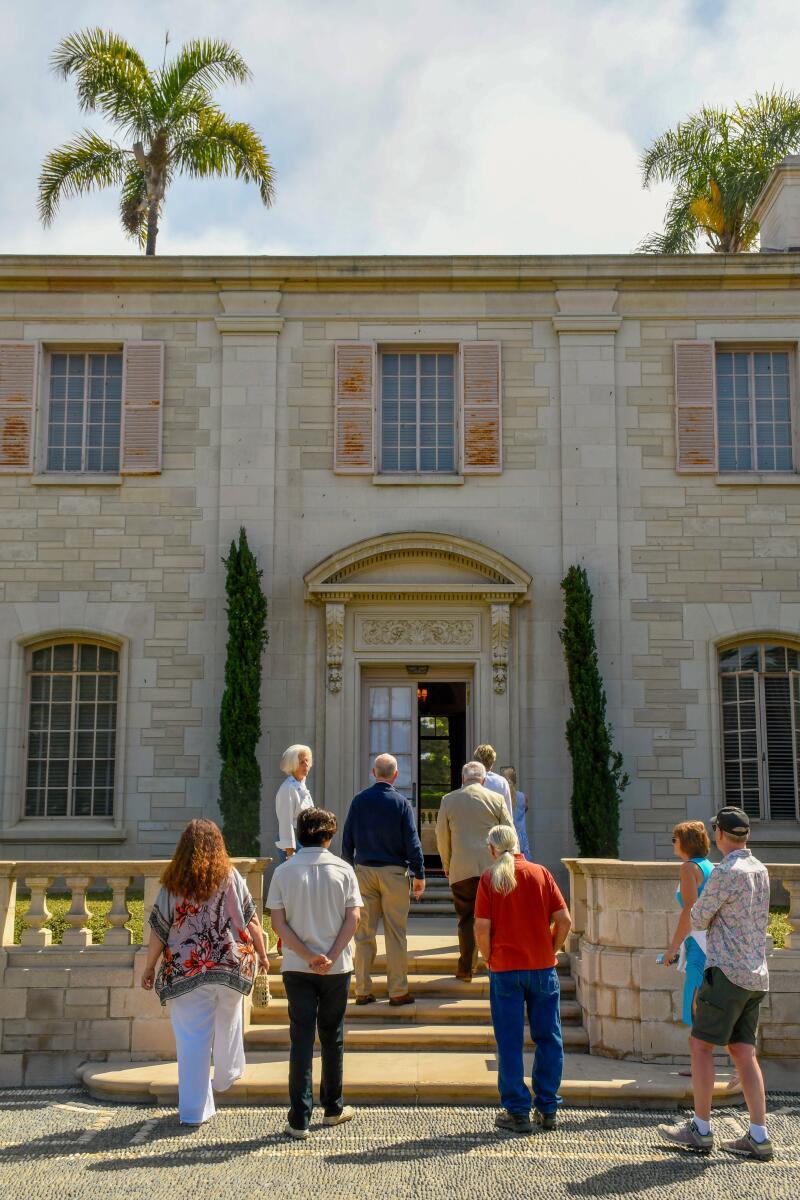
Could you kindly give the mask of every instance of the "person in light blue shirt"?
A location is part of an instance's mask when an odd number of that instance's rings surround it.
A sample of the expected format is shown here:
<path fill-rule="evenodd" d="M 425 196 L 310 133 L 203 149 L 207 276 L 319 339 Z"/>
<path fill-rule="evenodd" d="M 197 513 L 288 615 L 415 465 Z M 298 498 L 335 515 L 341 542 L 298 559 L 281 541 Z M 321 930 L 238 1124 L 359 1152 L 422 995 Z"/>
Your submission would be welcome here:
<path fill-rule="evenodd" d="M 674 853 L 682 862 L 676 894 L 681 913 L 675 932 L 663 956 L 664 965 L 671 965 L 678 962 L 682 946 L 685 970 L 682 1007 L 682 1023 L 692 1026 L 696 995 L 702 983 L 705 966 L 705 937 L 692 930 L 691 908 L 700 896 L 713 869 L 713 865 L 708 858 L 710 842 L 705 826 L 702 821 L 686 821 L 674 826 L 672 840 Z"/>
<path fill-rule="evenodd" d="M 518 838 L 520 851 L 528 861 L 532 861 L 531 850 L 528 837 L 526 819 L 528 808 L 527 796 L 517 787 L 516 769 L 512 766 L 503 767 L 501 774 L 508 781 L 511 792 L 514 799 L 513 816 L 515 830 Z"/>

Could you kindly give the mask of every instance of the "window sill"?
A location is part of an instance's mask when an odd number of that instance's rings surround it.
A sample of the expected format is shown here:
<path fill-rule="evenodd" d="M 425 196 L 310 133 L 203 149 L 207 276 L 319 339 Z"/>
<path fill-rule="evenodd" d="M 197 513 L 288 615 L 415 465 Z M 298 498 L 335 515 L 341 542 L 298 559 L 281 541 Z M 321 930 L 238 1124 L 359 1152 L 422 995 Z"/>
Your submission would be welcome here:
<path fill-rule="evenodd" d="M 800 474 L 793 472 L 739 472 L 719 474 L 715 477 L 717 484 L 723 486 L 734 486 L 795 485 L 800 483 Z"/>
<path fill-rule="evenodd" d="M 84 475 L 65 473 L 63 474 L 38 474 L 32 476 L 31 483 L 36 486 L 66 486 L 79 487 L 92 486 L 119 487 L 123 482 L 122 475 L 102 474 L 88 474 Z"/>
<path fill-rule="evenodd" d="M 378 486 L 463 486 L 465 482 L 464 476 L 457 474 L 438 474 L 432 473 L 408 474 L 396 473 L 374 474 L 372 482 Z"/>
<path fill-rule="evenodd" d="M 108 823 L 76 820 L 60 823 L 45 819 L 33 821 L 29 820 L 23 821 L 12 827 L 0 830 L 0 842 L 55 843 L 123 842 L 127 840 L 128 834 L 125 828 Z"/>
<path fill-rule="evenodd" d="M 751 822 L 750 842 L 760 847 L 772 846 L 777 847 L 795 847 L 800 845 L 800 821 L 763 821 L 753 818 Z"/>

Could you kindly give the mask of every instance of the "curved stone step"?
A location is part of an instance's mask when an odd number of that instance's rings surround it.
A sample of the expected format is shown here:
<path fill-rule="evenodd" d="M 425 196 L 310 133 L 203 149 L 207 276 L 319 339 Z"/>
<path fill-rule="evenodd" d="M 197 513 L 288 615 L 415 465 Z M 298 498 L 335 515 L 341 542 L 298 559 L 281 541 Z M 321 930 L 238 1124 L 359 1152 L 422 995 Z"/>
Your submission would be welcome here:
<path fill-rule="evenodd" d="M 357 1022 L 345 1026 L 345 1046 L 354 1050 L 377 1049 L 431 1050 L 480 1048 L 495 1052 L 495 1039 L 491 1025 L 479 1024 L 422 1024 L 414 1022 L 401 1024 Z M 248 1051 L 288 1049 L 290 1042 L 290 1028 L 288 1024 L 253 1026 L 245 1032 L 245 1044 Z M 588 1050 L 588 1035 L 580 1025 L 564 1024 L 561 1029 L 565 1050 Z M 529 1034 L 526 1030 L 526 1047 L 534 1046 Z"/>
<path fill-rule="evenodd" d="M 367 1006 L 357 1006 L 351 1001 L 347 1006 L 346 1022 L 390 1022 L 400 1024 L 483 1024 L 491 1028 L 491 1016 L 488 998 L 472 997 L 425 996 L 420 998 L 412 1005 L 397 1007 L 390 1006 L 386 999 Z M 266 1009 L 252 1010 L 251 1020 L 253 1027 L 288 1023 L 288 1003 L 284 998 L 275 997 Z M 561 1024 L 575 1024 L 581 1021 L 580 1005 L 575 1000 L 561 1000 Z"/>
<path fill-rule="evenodd" d="M 457 948 L 442 950 L 433 948 L 429 951 L 409 950 L 408 959 L 408 969 L 409 975 L 421 974 L 426 975 L 440 974 L 445 977 L 454 977 L 458 962 Z M 566 979 L 571 979 L 569 958 L 562 950 L 557 956 L 557 968 L 562 988 Z M 283 959 L 281 955 L 270 955 L 270 983 L 279 975 Z M 380 952 L 376 957 L 373 970 L 377 974 L 385 974 L 387 964 L 385 954 Z M 486 975 L 486 967 L 483 961 L 479 961 L 476 976 Z"/>
<path fill-rule="evenodd" d="M 468 999 L 489 997 L 489 973 L 477 974 L 469 984 L 454 977 L 419 973 L 409 976 L 409 989 L 413 995 L 428 997 L 454 997 Z M 388 996 L 388 987 L 386 975 L 376 973 L 373 977 L 372 992 L 379 997 Z M 273 998 L 285 998 L 285 988 L 282 976 L 274 976 L 270 973 L 270 987 Z M 574 981 L 570 976 L 560 980 L 561 994 L 563 998 L 573 998 L 576 990 Z M 350 985 L 350 995 L 355 997 L 356 991 L 354 977 Z"/>
<path fill-rule="evenodd" d="M 480 1050 L 469 1052 L 420 1053 L 396 1051 L 345 1054 L 344 1064 L 345 1098 L 350 1103 L 421 1103 L 496 1104 L 498 1100 L 495 1056 Z M 692 1102 L 691 1080 L 677 1075 L 678 1067 L 635 1063 L 569 1053 L 565 1057 L 561 1095 L 567 1105 L 598 1105 L 670 1108 L 688 1105 Z M 177 1063 L 132 1063 L 84 1063 L 76 1073 L 91 1096 L 101 1100 L 137 1101 L 175 1106 L 177 1102 Z M 261 1061 L 248 1063 L 243 1077 L 216 1098 L 218 1104 L 285 1104 L 287 1097 L 287 1070 L 286 1053 L 265 1054 Z M 726 1105 L 739 1102 L 742 1093 L 726 1091 L 726 1075 L 715 1086 L 714 1099 Z M 319 1056 L 314 1057 L 315 1092 L 319 1083 Z M 525 1052 L 526 1075 L 530 1074 L 532 1054 Z"/>

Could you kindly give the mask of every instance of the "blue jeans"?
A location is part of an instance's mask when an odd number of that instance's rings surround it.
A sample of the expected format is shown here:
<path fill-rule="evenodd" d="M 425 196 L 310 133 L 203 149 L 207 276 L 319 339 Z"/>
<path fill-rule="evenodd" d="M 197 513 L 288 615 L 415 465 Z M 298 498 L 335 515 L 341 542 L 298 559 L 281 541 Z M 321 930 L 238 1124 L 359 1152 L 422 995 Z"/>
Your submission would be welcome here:
<path fill-rule="evenodd" d="M 535 1047 L 532 1076 L 533 1098 L 536 1108 L 544 1114 L 554 1113 L 562 1101 L 558 1094 L 563 1072 L 563 1046 L 560 1022 L 560 987 L 556 968 L 535 970 L 518 970 L 490 972 L 490 1004 L 498 1057 L 498 1086 L 502 1105 L 511 1113 L 529 1114 L 531 1106 L 531 1093 L 525 1082 L 523 1052 L 526 1009 L 531 1034 Z"/>
<path fill-rule="evenodd" d="M 351 973 L 322 976 L 309 972 L 293 971 L 282 974 L 289 1008 L 290 1030 L 289 1090 L 290 1095 L 289 1124 L 296 1129 L 308 1129 L 313 1107 L 312 1068 L 315 1037 L 318 1031 L 321 1049 L 321 1070 L 320 1101 L 326 1116 L 339 1115 L 342 1111 L 344 1023 Z"/>

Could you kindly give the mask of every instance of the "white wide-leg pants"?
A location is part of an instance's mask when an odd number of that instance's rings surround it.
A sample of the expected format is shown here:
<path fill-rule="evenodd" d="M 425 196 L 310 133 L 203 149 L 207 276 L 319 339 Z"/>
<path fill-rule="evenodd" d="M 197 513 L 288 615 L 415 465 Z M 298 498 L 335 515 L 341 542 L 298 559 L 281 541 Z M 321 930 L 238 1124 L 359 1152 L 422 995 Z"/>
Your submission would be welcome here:
<path fill-rule="evenodd" d="M 225 985 L 208 983 L 200 986 L 192 991 L 169 1000 L 170 1016 L 176 1041 L 179 1083 L 179 1118 L 182 1123 L 199 1124 L 208 1120 L 216 1112 L 211 1085 L 211 1061 L 213 1048 L 214 1074 L 214 1091 L 226 1091 L 245 1071 L 243 1036 L 242 995 Z"/>

